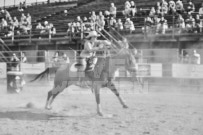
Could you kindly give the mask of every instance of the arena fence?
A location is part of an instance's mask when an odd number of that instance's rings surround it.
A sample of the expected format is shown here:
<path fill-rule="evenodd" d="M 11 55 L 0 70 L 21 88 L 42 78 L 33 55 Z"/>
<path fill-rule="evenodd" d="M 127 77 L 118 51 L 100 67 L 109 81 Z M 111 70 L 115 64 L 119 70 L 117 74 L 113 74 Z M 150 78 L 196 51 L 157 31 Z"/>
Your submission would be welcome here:
<path fill-rule="evenodd" d="M 116 79 L 118 83 L 123 81 L 127 81 L 131 82 L 130 85 L 138 84 L 137 79 L 142 79 L 146 88 L 150 90 L 154 86 L 166 88 L 164 87 L 178 87 L 196 89 L 200 89 L 202 85 L 203 79 L 203 65 L 201 65 L 202 56 L 203 50 L 197 50 L 197 54 L 199 54 L 200 63 L 195 63 L 194 50 L 189 49 L 183 50 L 180 55 L 178 49 L 144 49 L 142 50 L 138 50 L 138 54 L 136 60 L 138 69 L 136 75 L 126 72 L 125 68 L 120 68 L 116 73 Z M 56 51 L 28 51 L 4 52 L 2 53 L 8 53 L 7 57 L 9 60 L 14 52 L 21 60 L 23 54 L 28 58 L 26 63 L 21 62 L 19 68 L 25 75 L 38 74 L 45 70 L 46 68 L 51 67 L 61 66 L 62 64 L 69 63 L 73 64 L 76 60 L 78 55 L 77 51 L 71 50 L 60 50 Z M 6 77 L 7 67 L 9 63 L 1 62 L 0 65 L 0 78 L 5 79 Z M 66 53 L 68 60 L 64 60 L 62 56 Z M 185 57 L 190 60 L 186 63 Z M 55 57 L 57 54 L 58 56 L 56 61 Z M 50 77 L 53 79 L 54 75 Z"/>

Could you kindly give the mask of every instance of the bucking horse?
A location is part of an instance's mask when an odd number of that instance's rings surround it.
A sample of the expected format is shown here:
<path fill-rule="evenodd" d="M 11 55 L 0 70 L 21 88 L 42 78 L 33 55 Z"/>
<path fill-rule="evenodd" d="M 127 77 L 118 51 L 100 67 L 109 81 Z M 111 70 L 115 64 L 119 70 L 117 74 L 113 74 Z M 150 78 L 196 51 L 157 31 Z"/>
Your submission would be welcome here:
<path fill-rule="evenodd" d="M 124 68 L 131 73 L 135 73 L 137 69 L 133 53 L 131 50 L 120 47 L 115 48 L 111 47 L 110 48 L 102 50 L 105 55 L 99 56 L 96 55 L 98 58 L 96 65 L 93 71 L 84 71 L 82 76 L 78 76 L 75 74 L 79 72 L 81 73 L 81 69 L 78 69 L 73 71 L 72 68 L 75 65 L 73 64 L 68 63 L 56 69 L 56 71 L 54 81 L 54 86 L 48 93 L 47 99 L 45 107 L 47 109 L 51 109 L 52 107 L 51 106 L 55 98 L 66 88 L 72 85 L 74 85 L 79 81 L 81 80 L 81 77 L 83 81 L 86 81 L 91 82 L 91 87 L 94 93 L 96 98 L 97 108 L 97 114 L 101 116 L 103 115 L 100 102 L 100 90 L 105 87 L 110 89 L 116 96 L 121 104 L 123 108 L 128 108 L 125 101 L 124 100 L 120 94 L 113 81 L 115 72 L 120 68 Z M 40 77 L 45 76 L 45 74 L 49 74 L 49 70 L 45 70 L 45 71 L 38 75 L 34 80 L 35 80 Z"/>

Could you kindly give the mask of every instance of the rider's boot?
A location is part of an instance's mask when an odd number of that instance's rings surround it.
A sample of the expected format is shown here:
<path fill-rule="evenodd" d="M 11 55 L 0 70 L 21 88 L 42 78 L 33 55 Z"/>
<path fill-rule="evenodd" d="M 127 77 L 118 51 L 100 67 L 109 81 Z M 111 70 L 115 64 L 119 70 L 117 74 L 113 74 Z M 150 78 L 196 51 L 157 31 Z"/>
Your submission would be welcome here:
<path fill-rule="evenodd" d="M 86 72 L 87 71 L 90 72 L 88 71 L 93 71 L 95 66 L 97 62 L 97 58 L 96 57 L 92 57 L 88 59 L 87 60 Z"/>
<path fill-rule="evenodd" d="M 84 58 L 80 57 L 78 58 L 77 59 L 77 64 L 76 62 L 75 67 L 81 71 L 85 71 L 84 70 L 86 66 L 86 63 Z"/>

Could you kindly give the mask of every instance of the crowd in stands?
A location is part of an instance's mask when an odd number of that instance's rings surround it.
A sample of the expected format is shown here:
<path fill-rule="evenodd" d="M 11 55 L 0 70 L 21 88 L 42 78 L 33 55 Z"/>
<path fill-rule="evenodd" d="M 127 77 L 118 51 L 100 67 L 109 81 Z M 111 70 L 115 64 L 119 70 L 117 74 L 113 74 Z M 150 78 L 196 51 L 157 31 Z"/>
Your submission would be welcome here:
<path fill-rule="evenodd" d="M 165 32 L 169 27 L 168 22 L 165 18 L 166 15 L 172 15 L 170 16 L 174 18 L 173 26 L 171 26 L 171 27 L 180 29 L 179 30 L 179 33 L 182 33 L 184 31 L 188 32 L 197 33 L 202 32 L 202 28 L 203 24 L 202 22 L 203 16 L 203 2 L 201 8 L 200 7 L 199 12 L 195 12 L 195 6 L 191 0 L 189 0 L 187 4 L 183 5 L 182 1 L 178 0 L 176 2 L 173 0 L 169 0 L 171 1 L 167 2 L 164 0 L 160 1 L 162 2 L 157 2 L 156 6 L 151 8 L 150 13 L 149 11 L 149 16 L 146 17 L 145 22 L 145 27 L 143 27 L 143 30 L 148 31 L 154 26 L 157 34 L 158 34 L 160 30 L 162 34 L 165 34 Z M 195 18 L 194 16 L 195 14 Z"/>
<path fill-rule="evenodd" d="M 44 34 L 55 35 L 56 33 L 56 29 L 53 24 L 54 23 L 49 23 L 48 21 L 44 21 L 44 23 L 42 24 L 39 22 L 36 27 L 36 31 L 40 34 Z"/>
<path fill-rule="evenodd" d="M 140 24 L 142 29 L 142 33 L 147 33 L 152 32 L 157 34 L 161 33 L 162 35 L 166 33 L 167 29 L 172 28 L 176 28 L 179 33 L 185 32 L 198 33 L 202 32 L 203 22 L 203 2 L 199 9 L 197 9 L 191 0 L 189 0 L 186 4 L 179 0 L 169 0 L 168 2 L 165 0 L 160 0 L 155 6 L 150 8 L 149 13 L 147 13 L 147 16 L 141 16 L 144 20 L 144 24 Z M 134 1 L 125 1 L 122 11 L 119 11 L 114 3 L 109 4 L 109 10 L 101 11 L 97 13 L 94 11 L 90 12 L 88 16 L 84 16 L 82 17 L 78 16 L 75 21 L 67 23 L 67 32 L 71 34 L 83 32 L 88 32 L 96 29 L 101 30 L 105 29 L 107 31 L 112 28 L 118 31 L 129 31 L 131 34 L 135 29 L 136 18 L 140 12 L 144 9 L 138 9 Z M 0 9 L 0 33 L 4 33 L 0 36 L 11 37 L 14 35 L 30 34 L 29 33 L 32 28 L 32 21 L 31 17 L 29 13 L 25 15 L 23 12 L 27 7 L 25 2 L 20 4 L 18 10 L 22 13 L 20 18 L 14 17 L 16 16 L 11 17 L 10 13 L 5 9 Z M 38 22 L 37 26 L 34 28 L 38 34 L 43 34 L 56 35 L 56 27 L 54 27 L 53 23 L 46 21 L 42 22 Z M 124 16 L 121 18 L 117 17 L 117 12 L 121 12 Z M 63 13 L 67 16 L 69 15 L 66 9 Z M 172 24 L 169 22 L 173 21 Z"/>
<path fill-rule="evenodd" d="M 180 57 L 180 63 L 187 64 L 201 64 L 201 55 L 196 51 L 198 50 L 193 50 L 193 52 L 191 53 L 189 53 L 185 50 L 183 50 L 182 55 Z"/>
<path fill-rule="evenodd" d="M 200 9 L 195 10 L 195 6 L 191 0 L 190 0 L 185 4 L 180 0 L 171 0 L 168 2 L 165 0 L 160 0 L 155 6 L 151 8 L 148 15 L 144 17 L 144 23 L 142 29 L 143 33 L 147 33 L 153 31 L 157 34 L 161 33 L 165 34 L 167 29 L 172 28 L 177 28 L 179 33 L 186 32 L 197 33 L 202 32 L 202 28 L 203 24 L 202 22 L 203 16 L 203 2 L 202 4 L 200 8 Z M 116 17 L 118 12 L 116 7 L 114 3 L 111 3 L 109 10 L 107 10 L 103 12 L 101 11 L 97 14 L 93 10 L 87 18 L 87 16 L 83 17 L 78 16 L 76 20 L 73 22 L 68 23 L 68 32 L 76 33 L 82 31 L 90 31 L 96 28 L 97 29 L 101 30 L 102 29 L 109 30 L 109 28 L 112 28 L 121 31 L 123 30 L 128 31 L 131 33 L 135 30 L 135 26 L 133 21 L 131 20 L 134 19 L 138 15 L 140 10 L 142 10 L 143 9 L 138 9 L 134 1 L 126 1 L 124 5 L 124 9 L 121 14 L 123 14 L 125 19 L 124 20 Z M 170 17 L 173 24 L 169 24 L 169 20 L 168 22 L 167 17 L 168 16 Z M 198 10 L 200 12 L 194 12 Z"/>
<path fill-rule="evenodd" d="M 30 31 L 32 27 L 31 22 L 32 21 L 31 16 L 29 13 L 26 15 L 23 13 L 22 12 L 21 16 L 19 20 L 16 16 L 12 17 L 9 12 L 5 9 L 1 9 L 0 12 L 1 21 L 0 22 L 0 30 L 1 36 L 10 37 L 11 37 L 15 34 L 16 35 L 28 34 L 28 31 Z"/>

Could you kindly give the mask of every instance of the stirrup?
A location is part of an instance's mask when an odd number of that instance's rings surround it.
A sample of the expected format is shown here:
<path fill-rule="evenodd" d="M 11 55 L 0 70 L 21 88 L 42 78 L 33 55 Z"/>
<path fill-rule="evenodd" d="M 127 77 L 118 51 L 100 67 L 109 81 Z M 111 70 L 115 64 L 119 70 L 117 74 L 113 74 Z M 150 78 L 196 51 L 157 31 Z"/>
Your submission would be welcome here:
<path fill-rule="evenodd" d="M 75 67 L 79 67 L 84 66 L 84 65 L 80 63 L 76 63 L 75 66 Z"/>
<path fill-rule="evenodd" d="M 88 71 L 93 71 L 95 66 L 94 64 L 90 64 L 92 65 L 88 65 L 85 70 L 85 71 L 90 72 Z"/>

